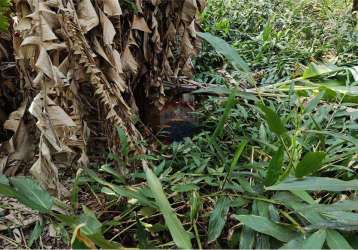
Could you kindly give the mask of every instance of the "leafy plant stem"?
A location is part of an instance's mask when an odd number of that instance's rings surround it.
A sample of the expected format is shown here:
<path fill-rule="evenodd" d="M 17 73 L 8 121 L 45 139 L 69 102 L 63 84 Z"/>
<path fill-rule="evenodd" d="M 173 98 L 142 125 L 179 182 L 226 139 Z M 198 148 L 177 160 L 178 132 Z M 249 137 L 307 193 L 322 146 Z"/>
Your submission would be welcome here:
<path fill-rule="evenodd" d="M 283 137 L 281 136 L 279 136 L 281 142 L 284 147 L 287 154 L 290 162 L 287 168 L 283 174 L 282 175 L 280 179 L 281 180 L 286 178 L 289 174 L 292 168 L 293 166 L 294 168 L 293 162 L 294 162 L 293 158 L 289 149 L 284 141 Z"/>
<path fill-rule="evenodd" d="M 203 249 L 202 246 L 199 233 L 196 223 L 197 223 L 197 221 L 193 221 L 193 226 L 195 234 L 196 240 L 198 245 L 198 249 L 201 249 L 199 250 Z"/>
<path fill-rule="evenodd" d="M 230 168 L 226 175 L 222 184 L 221 190 L 223 190 L 226 183 L 229 178 L 230 180 L 234 169 L 237 165 L 239 159 L 242 153 L 248 142 L 247 140 L 243 140 L 238 147 L 235 153 L 235 155 L 231 163 Z"/>
<path fill-rule="evenodd" d="M 302 234 L 305 234 L 305 230 L 301 227 L 297 221 L 286 212 L 282 210 L 280 211 L 282 215 L 290 221 Z"/>

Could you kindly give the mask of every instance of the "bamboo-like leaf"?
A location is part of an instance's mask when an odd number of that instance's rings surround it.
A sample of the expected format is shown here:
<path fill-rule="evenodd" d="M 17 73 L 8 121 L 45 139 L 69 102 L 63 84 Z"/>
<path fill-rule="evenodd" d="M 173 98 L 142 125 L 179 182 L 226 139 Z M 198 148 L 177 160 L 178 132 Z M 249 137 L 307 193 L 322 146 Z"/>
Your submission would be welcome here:
<path fill-rule="evenodd" d="M 323 246 L 326 239 L 326 231 L 324 230 L 320 230 L 314 233 L 305 240 L 303 244 L 302 249 L 322 249 Z"/>
<path fill-rule="evenodd" d="M 11 184 L 13 185 L 16 192 L 16 197 L 20 202 L 29 207 L 42 213 L 46 213 L 50 212 L 53 204 L 53 200 L 49 193 L 46 191 L 38 184 L 30 178 L 22 177 L 15 177 L 10 179 Z"/>
<path fill-rule="evenodd" d="M 214 47 L 216 51 L 226 57 L 231 64 L 237 69 L 248 73 L 250 72 L 250 69 L 248 65 L 237 52 L 234 48 L 233 48 L 224 40 L 208 33 L 205 33 L 197 32 L 198 36 L 204 39 L 208 42 Z"/>
<path fill-rule="evenodd" d="M 192 247 L 189 235 L 185 230 L 180 221 L 176 215 L 173 211 L 167 198 L 166 197 L 159 179 L 153 172 L 152 170 L 147 167 L 144 168 L 148 184 L 154 195 L 158 206 L 160 210 L 164 217 L 167 226 L 172 236 L 174 241 L 179 248 L 188 249 L 192 249 Z"/>
<path fill-rule="evenodd" d="M 325 212 L 344 211 L 349 211 L 358 210 L 358 201 L 348 200 L 343 200 L 345 201 L 341 201 L 331 204 L 328 205 L 324 204 L 313 204 L 305 206 L 298 210 L 298 211 L 311 210 L 309 211 Z"/>
<path fill-rule="evenodd" d="M 280 117 L 276 112 L 269 108 L 263 105 L 259 105 L 259 107 L 265 114 L 265 119 L 271 131 L 277 134 L 278 135 L 282 135 L 287 132 L 286 128 L 285 128 L 283 123 Z"/>
<path fill-rule="evenodd" d="M 325 91 L 321 91 L 318 95 L 307 104 L 304 109 L 304 113 L 309 113 L 313 111 L 317 106 L 321 100 L 324 96 L 325 95 Z"/>
<path fill-rule="evenodd" d="M 208 241 L 211 242 L 216 240 L 221 234 L 226 222 L 228 212 L 230 208 L 230 204 L 231 202 L 229 198 L 227 197 L 221 197 L 217 202 L 217 203 L 214 210 L 213 211 L 210 216 L 209 222 L 208 235 Z"/>
<path fill-rule="evenodd" d="M 42 233 L 44 228 L 41 221 L 37 221 L 35 226 L 30 236 L 30 238 L 28 242 L 28 246 L 31 247 L 35 241 L 39 238 Z"/>
<path fill-rule="evenodd" d="M 352 248 L 348 242 L 338 231 L 332 230 L 327 230 L 327 245 L 328 245 L 330 249 L 352 249 Z"/>
<path fill-rule="evenodd" d="M 255 231 L 253 230 L 249 227 L 244 225 L 242 228 L 240 236 L 240 240 L 239 247 L 241 249 L 253 249 L 253 248 L 255 241 Z"/>
<path fill-rule="evenodd" d="M 320 76 L 323 75 L 333 73 L 338 71 L 336 70 L 341 70 L 341 68 L 331 64 L 332 65 L 326 64 L 319 64 L 311 63 L 307 68 L 304 73 L 303 75 L 303 79 L 307 79 Z"/>
<path fill-rule="evenodd" d="M 294 190 L 321 191 L 331 191 L 335 192 L 344 191 L 358 190 L 358 180 L 345 181 L 333 178 L 323 177 L 307 177 L 303 179 L 290 178 L 285 181 L 273 186 L 265 188 L 268 190 L 286 190 L 290 191 Z"/>
<path fill-rule="evenodd" d="M 269 186 L 275 184 L 282 172 L 282 168 L 284 159 L 284 148 L 282 147 L 281 146 L 278 150 L 273 156 L 270 162 L 267 172 L 265 180 L 265 185 Z"/>
<path fill-rule="evenodd" d="M 300 178 L 311 174 L 315 172 L 321 168 L 322 166 L 323 161 L 326 156 L 326 152 L 309 152 L 304 156 L 302 160 L 298 165 L 295 172 L 296 177 Z"/>
<path fill-rule="evenodd" d="M 211 138 L 213 140 L 219 137 L 223 134 L 225 124 L 229 117 L 231 110 L 235 107 L 233 106 L 237 103 L 236 98 L 234 91 L 233 91 L 227 99 L 225 106 L 224 112 L 223 113 L 213 134 Z"/>
<path fill-rule="evenodd" d="M 295 237 L 297 236 L 297 234 L 289 229 L 289 228 L 275 223 L 265 217 L 253 215 L 235 215 L 234 217 L 245 225 L 256 231 L 273 237 L 280 241 L 287 242 L 291 240 Z"/>
<path fill-rule="evenodd" d="M 85 234 L 85 235 L 89 236 L 101 233 L 101 229 L 102 225 L 98 220 L 95 215 L 91 210 L 84 206 L 83 207 L 83 214 L 80 215 L 79 219 L 78 224 L 84 224 L 83 228 L 82 226 L 81 229 L 81 233 Z"/>

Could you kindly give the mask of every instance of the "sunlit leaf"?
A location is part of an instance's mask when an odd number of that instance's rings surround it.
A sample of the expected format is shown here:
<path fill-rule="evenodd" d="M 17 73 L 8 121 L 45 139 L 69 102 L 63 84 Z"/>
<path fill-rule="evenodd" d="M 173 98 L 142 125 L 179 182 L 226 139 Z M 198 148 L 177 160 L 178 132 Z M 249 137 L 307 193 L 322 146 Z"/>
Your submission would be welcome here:
<path fill-rule="evenodd" d="M 334 65 L 326 64 L 319 64 L 311 63 L 307 68 L 304 73 L 303 76 L 304 79 L 307 79 L 319 76 L 326 74 L 337 72 L 337 70 L 340 70 L 340 68 Z"/>

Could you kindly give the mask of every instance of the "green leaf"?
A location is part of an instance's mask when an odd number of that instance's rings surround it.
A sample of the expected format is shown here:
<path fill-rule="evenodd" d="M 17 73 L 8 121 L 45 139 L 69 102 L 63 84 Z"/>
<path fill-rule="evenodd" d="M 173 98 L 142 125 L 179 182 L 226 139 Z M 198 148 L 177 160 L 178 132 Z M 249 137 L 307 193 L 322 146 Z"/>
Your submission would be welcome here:
<path fill-rule="evenodd" d="M 111 185 L 108 186 L 117 194 L 128 198 L 135 199 L 142 205 L 147 206 L 154 208 L 157 208 L 156 204 L 138 191 L 138 190 L 128 187 L 124 187 L 111 184 Z"/>
<path fill-rule="evenodd" d="M 9 186 L 10 184 L 6 176 L 4 175 L 0 175 L 0 184 L 7 185 Z"/>
<path fill-rule="evenodd" d="M 221 197 L 217 202 L 217 203 L 214 210 L 213 211 L 210 216 L 209 222 L 208 235 L 208 241 L 211 242 L 216 240 L 221 234 L 226 222 L 228 212 L 229 212 L 231 200 L 227 197 Z"/>
<path fill-rule="evenodd" d="M 227 180 L 230 180 L 235 167 L 237 167 L 237 164 L 240 157 L 246 146 L 248 142 L 248 141 L 244 139 L 239 145 L 235 152 L 235 154 L 233 159 L 231 163 L 229 171 L 227 173 L 223 182 L 222 189 L 225 185 Z"/>
<path fill-rule="evenodd" d="M 326 152 L 310 152 L 305 155 L 296 168 L 296 169 L 295 173 L 296 177 L 300 178 L 311 174 L 314 173 L 322 167 L 322 164 L 326 156 Z"/>
<path fill-rule="evenodd" d="M 295 237 L 297 236 L 297 234 L 289 229 L 290 228 L 275 223 L 265 217 L 253 215 L 234 215 L 234 217 L 245 225 L 256 231 L 273 237 L 280 241 L 287 242 L 291 240 Z"/>
<path fill-rule="evenodd" d="M 316 204 L 316 201 L 312 198 L 310 194 L 305 191 L 291 191 L 291 193 L 298 197 L 307 203 L 312 205 Z"/>
<path fill-rule="evenodd" d="M 335 192 L 346 191 L 358 190 L 358 180 L 344 181 L 338 179 L 323 177 L 307 177 L 302 179 L 289 178 L 285 181 L 273 186 L 265 188 L 268 190 L 301 190 L 314 191 L 331 191 Z"/>
<path fill-rule="evenodd" d="M 250 228 L 244 225 L 242 228 L 241 232 L 240 237 L 239 249 L 253 249 L 253 248 L 255 241 L 255 232 Z"/>
<path fill-rule="evenodd" d="M 78 193 L 80 188 L 79 187 L 80 180 L 81 174 L 83 170 L 80 168 L 79 168 L 76 173 L 76 176 L 74 182 L 72 186 L 71 195 L 71 204 L 73 209 L 76 210 L 78 207 Z"/>
<path fill-rule="evenodd" d="M 333 230 L 327 230 L 327 245 L 328 245 L 330 249 L 352 249 L 352 248 L 345 238 L 337 231 Z"/>
<path fill-rule="evenodd" d="M 124 156 L 128 156 L 129 151 L 129 147 L 127 135 L 126 133 L 122 128 L 118 127 L 117 130 L 118 135 L 120 140 L 121 150 L 122 155 Z"/>
<path fill-rule="evenodd" d="M 281 119 L 277 113 L 271 109 L 261 104 L 258 104 L 259 108 L 265 113 L 265 119 L 271 131 L 277 134 L 278 135 L 282 135 L 287 132 L 286 128 L 285 128 Z"/>
<path fill-rule="evenodd" d="M 326 231 L 322 229 L 312 234 L 309 238 L 305 240 L 303 244 L 302 249 L 322 249 L 323 246 L 326 239 Z"/>
<path fill-rule="evenodd" d="M 305 240 L 303 236 L 301 235 L 293 239 L 286 243 L 281 247 L 278 249 L 301 249 L 303 244 Z"/>
<path fill-rule="evenodd" d="M 139 249 L 153 249 L 154 247 L 150 245 L 149 241 L 148 240 L 148 234 L 143 225 L 141 221 L 137 218 L 136 217 L 137 234 L 137 239 L 139 243 Z"/>
<path fill-rule="evenodd" d="M 282 145 L 275 153 L 272 158 L 268 167 L 268 168 L 265 180 L 265 185 L 269 186 L 275 184 L 279 178 L 282 172 L 282 168 L 284 160 L 284 148 Z"/>
<path fill-rule="evenodd" d="M 17 196 L 17 194 L 15 190 L 8 184 L 2 184 L 6 182 L 1 183 L 0 181 L 0 195 L 3 196 L 14 198 L 18 197 Z"/>
<path fill-rule="evenodd" d="M 172 236 L 174 241 L 179 248 L 188 249 L 192 249 L 192 247 L 189 235 L 185 230 L 180 221 L 176 215 L 173 211 L 167 198 L 166 197 L 159 179 L 157 177 L 152 170 L 147 167 L 144 168 L 146 174 L 147 182 L 155 197 L 156 202 L 160 210 L 164 217 L 167 226 Z"/>
<path fill-rule="evenodd" d="M 11 1 L 9 0 L 0 0 L 0 31 L 8 32 L 7 31 L 8 28 L 10 15 L 7 14 L 8 10 L 11 5 Z"/>
<path fill-rule="evenodd" d="M 98 234 L 91 235 L 90 238 L 94 243 L 102 249 L 123 249 L 123 247 L 119 244 L 115 242 L 110 241 L 105 239 L 103 235 L 100 233 L 96 233 Z"/>
<path fill-rule="evenodd" d="M 236 100 L 236 96 L 234 92 L 234 90 L 227 99 L 225 106 L 224 112 L 223 113 L 213 134 L 211 138 L 211 140 L 215 140 L 217 137 L 221 137 L 223 133 L 225 124 L 229 117 L 231 111 L 234 107 L 237 102 Z"/>
<path fill-rule="evenodd" d="M 263 31 L 262 34 L 262 40 L 265 42 L 269 41 L 270 39 L 271 41 L 271 37 L 273 28 L 271 24 L 271 22 L 268 22 L 265 26 Z"/>
<path fill-rule="evenodd" d="M 358 225 L 358 214 L 356 213 L 349 212 L 343 211 L 334 211 L 332 212 L 328 212 L 322 213 L 324 216 L 336 221 L 342 224 L 353 225 L 353 226 Z"/>
<path fill-rule="evenodd" d="M 117 182 L 123 184 L 125 183 L 125 178 L 121 175 L 116 170 L 111 167 L 110 166 L 109 164 L 105 164 L 101 166 L 100 170 L 104 172 L 108 173 L 114 176 L 115 177 Z"/>
<path fill-rule="evenodd" d="M 22 203 L 30 208 L 31 208 L 42 213 L 46 213 L 50 212 L 53 205 L 53 199 L 48 192 L 43 189 L 40 185 L 31 179 L 26 177 L 15 177 L 10 179 L 11 184 L 13 185 L 16 192 L 16 198 Z"/>
<path fill-rule="evenodd" d="M 173 186 L 172 189 L 175 192 L 184 192 L 195 191 L 199 190 L 199 187 L 197 185 L 190 183 L 188 184 L 178 184 Z"/>
<path fill-rule="evenodd" d="M 308 79 L 319 76 L 337 72 L 339 70 L 341 70 L 341 68 L 331 64 L 319 64 L 311 63 L 304 72 L 303 75 L 303 79 Z"/>
<path fill-rule="evenodd" d="M 321 100 L 324 96 L 325 95 L 325 91 L 321 91 L 318 95 L 307 104 L 304 109 L 304 113 L 307 113 L 305 114 L 312 112 L 317 106 Z"/>
<path fill-rule="evenodd" d="M 79 220 L 77 223 L 80 224 L 85 224 L 85 226 L 81 227 L 81 233 L 82 233 L 88 236 L 99 234 L 101 233 L 102 224 L 99 222 L 95 215 L 91 210 L 84 206 L 83 207 L 83 213 L 80 215 Z"/>
<path fill-rule="evenodd" d="M 358 201 L 344 200 L 345 201 L 341 201 L 331 204 L 327 205 L 323 204 L 313 204 L 305 206 L 301 209 L 297 211 L 306 210 L 321 212 L 343 211 L 349 211 L 358 210 Z"/>
<path fill-rule="evenodd" d="M 195 191 L 193 191 L 191 196 L 190 199 L 190 220 L 193 222 L 198 219 L 200 208 L 201 210 L 202 204 L 199 193 Z"/>
<path fill-rule="evenodd" d="M 250 73 L 250 69 L 248 65 L 237 52 L 234 48 L 233 48 L 224 40 L 218 37 L 212 35 L 208 33 L 205 33 L 197 32 L 197 35 L 211 44 L 217 52 L 221 54 L 238 70 L 248 73 Z"/>
<path fill-rule="evenodd" d="M 10 185 L 9 181 L 5 175 L 0 175 L 0 195 L 4 196 L 9 197 L 15 198 L 17 194 L 13 188 Z"/>
<path fill-rule="evenodd" d="M 28 247 L 32 248 L 31 247 L 35 241 L 39 238 L 42 233 L 44 228 L 42 223 L 41 221 L 37 221 L 35 226 L 30 236 L 30 238 L 28 242 Z"/>
<path fill-rule="evenodd" d="M 126 187 L 115 185 L 104 180 L 98 177 L 96 173 L 89 169 L 85 169 L 86 173 L 93 179 L 100 184 L 104 186 L 109 188 L 118 195 L 126 197 L 132 199 L 136 199 L 140 204 L 154 208 L 157 208 L 156 204 L 143 195 L 137 190 L 133 188 L 129 187 Z M 109 189 L 105 189 L 105 192 L 108 193 Z"/>

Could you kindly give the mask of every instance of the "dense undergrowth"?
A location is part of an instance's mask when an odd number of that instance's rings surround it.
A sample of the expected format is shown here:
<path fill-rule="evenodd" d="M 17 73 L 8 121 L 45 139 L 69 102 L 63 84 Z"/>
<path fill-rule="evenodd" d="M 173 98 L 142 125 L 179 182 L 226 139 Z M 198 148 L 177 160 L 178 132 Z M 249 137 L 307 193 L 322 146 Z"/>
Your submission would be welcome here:
<path fill-rule="evenodd" d="M 124 133 L 120 129 L 122 156 L 109 155 L 108 161 L 94 170 L 79 170 L 69 186 L 71 193 L 69 202 L 55 200 L 27 180 L 34 191 L 24 188 L 20 179 L 0 179 L 0 185 L 7 193 L 45 215 L 31 229 L 26 243 L 17 243 L 22 247 L 44 247 L 42 240 L 50 231 L 55 243 L 62 247 L 71 245 L 75 248 L 94 247 L 113 248 L 118 246 L 148 248 L 228 248 L 257 249 L 281 248 L 358 248 L 356 234 L 358 230 L 357 169 L 357 121 L 358 115 L 357 68 L 357 35 L 350 11 L 349 1 L 267 1 L 211 0 L 202 18 L 203 29 L 228 41 L 249 65 L 255 81 L 247 80 L 250 73 L 235 65 L 243 62 L 235 62 L 222 56 L 208 43 L 196 62 L 196 81 L 212 85 L 196 94 L 205 97 L 197 112 L 201 122 L 202 132 L 190 139 L 168 145 L 159 145 L 153 153 L 142 157 L 154 171 L 147 169 L 129 172 L 125 166 L 139 160 L 130 156 Z M 10 231 L 5 237 L 9 240 L 13 237 Z"/>

